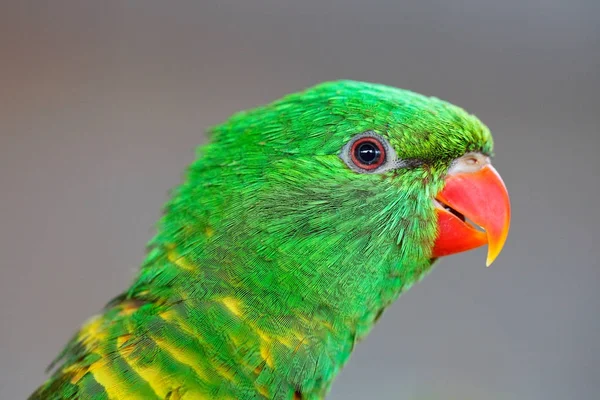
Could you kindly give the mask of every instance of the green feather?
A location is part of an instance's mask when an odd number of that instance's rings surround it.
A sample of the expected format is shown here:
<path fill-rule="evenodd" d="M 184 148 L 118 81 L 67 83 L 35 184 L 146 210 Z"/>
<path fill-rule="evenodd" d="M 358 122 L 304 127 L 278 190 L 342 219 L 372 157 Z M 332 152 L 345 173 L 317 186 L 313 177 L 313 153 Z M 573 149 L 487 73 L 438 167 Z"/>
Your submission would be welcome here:
<path fill-rule="evenodd" d="M 185 181 L 175 191 L 137 277 L 128 292 L 109 303 L 103 314 L 81 329 L 56 361 L 61 365 L 31 399 L 182 398 L 229 398 L 322 399 L 357 342 L 366 335 L 386 307 L 430 270 L 432 245 L 436 235 L 436 219 L 432 199 L 442 186 L 444 176 L 453 160 L 468 152 L 492 153 L 492 139 L 487 128 L 464 110 L 438 99 L 380 85 L 350 81 L 328 82 L 251 111 L 241 112 L 211 130 L 211 142 L 199 150 L 197 160 L 189 167 Z M 341 149 L 356 135 L 370 130 L 387 139 L 400 159 L 410 161 L 407 166 L 378 174 L 360 174 L 349 168 L 339 156 Z"/>

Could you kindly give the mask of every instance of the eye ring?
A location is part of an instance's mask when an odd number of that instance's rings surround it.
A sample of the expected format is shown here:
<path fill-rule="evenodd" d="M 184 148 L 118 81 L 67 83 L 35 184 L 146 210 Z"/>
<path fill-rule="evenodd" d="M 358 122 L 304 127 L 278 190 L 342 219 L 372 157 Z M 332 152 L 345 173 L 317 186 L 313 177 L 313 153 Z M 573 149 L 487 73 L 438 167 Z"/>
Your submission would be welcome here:
<path fill-rule="evenodd" d="M 365 136 L 353 142 L 349 150 L 351 161 L 359 168 L 369 171 L 377 169 L 385 163 L 386 159 L 386 149 L 383 143 L 378 138 L 371 136 Z"/>
<path fill-rule="evenodd" d="M 392 170 L 409 167 L 413 167 L 417 165 L 418 161 L 406 161 L 399 158 L 394 149 L 385 137 L 373 131 L 367 131 L 356 135 L 347 142 L 342 148 L 338 156 L 352 171 L 362 174 L 380 174 Z"/>

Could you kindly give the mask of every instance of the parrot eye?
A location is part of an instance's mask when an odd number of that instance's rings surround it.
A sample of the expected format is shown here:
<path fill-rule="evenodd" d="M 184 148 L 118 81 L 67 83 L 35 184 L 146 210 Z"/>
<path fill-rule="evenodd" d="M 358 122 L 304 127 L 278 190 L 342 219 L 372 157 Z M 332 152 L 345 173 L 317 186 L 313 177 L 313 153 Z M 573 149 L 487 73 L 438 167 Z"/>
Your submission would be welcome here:
<path fill-rule="evenodd" d="M 401 168 L 408 165 L 398 158 L 394 149 L 384 137 L 372 131 L 368 131 L 352 138 L 342 149 L 338 156 L 353 170 L 359 173 L 382 173 L 391 169 Z"/>
<path fill-rule="evenodd" d="M 385 149 L 382 143 L 374 137 L 365 137 L 355 141 L 350 150 L 351 159 L 357 167 L 367 170 L 372 170 L 377 168 L 385 162 Z"/>

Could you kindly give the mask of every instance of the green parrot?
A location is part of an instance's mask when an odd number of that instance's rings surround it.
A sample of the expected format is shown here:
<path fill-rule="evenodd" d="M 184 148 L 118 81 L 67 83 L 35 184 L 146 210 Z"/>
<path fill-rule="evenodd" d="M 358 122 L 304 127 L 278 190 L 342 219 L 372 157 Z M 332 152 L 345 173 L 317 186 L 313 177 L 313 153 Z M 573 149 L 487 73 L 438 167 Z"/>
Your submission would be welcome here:
<path fill-rule="evenodd" d="M 270 104 L 233 115 L 228 121 L 211 129 L 211 142 L 200 148 L 181 185 L 174 190 L 138 274 L 127 291 L 109 302 L 101 314 L 88 321 L 74 336 L 51 366 L 56 371 L 29 399 L 323 399 L 358 341 L 364 338 L 389 304 L 429 272 L 438 257 L 488 244 L 488 266 L 497 257 L 507 237 L 511 210 L 505 185 L 489 161 L 494 146 L 490 132 L 477 118 L 442 100 L 383 85 L 351 81 L 326 82 Z"/>

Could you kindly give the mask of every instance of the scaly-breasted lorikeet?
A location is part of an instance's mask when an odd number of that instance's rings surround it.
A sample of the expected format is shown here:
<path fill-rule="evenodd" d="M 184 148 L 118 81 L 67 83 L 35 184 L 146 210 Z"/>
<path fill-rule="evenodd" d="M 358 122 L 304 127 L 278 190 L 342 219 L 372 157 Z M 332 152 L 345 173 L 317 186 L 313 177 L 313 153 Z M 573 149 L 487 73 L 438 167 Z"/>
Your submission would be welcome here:
<path fill-rule="evenodd" d="M 211 139 L 188 169 L 184 183 L 175 190 L 138 274 L 127 292 L 110 301 L 102 313 L 83 325 L 53 364 L 59 366 L 48 381 L 30 397 L 40 399 L 322 399 L 358 341 L 367 334 L 385 308 L 429 271 L 436 258 L 488 244 L 488 265 L 498 256 L 508 233 L 510 207 L 506 188 L 489 161 L 493 145 L 489 130 L 477 118 L 442 100 L 382 85 L 348 81 L 321 84 L 262 107 L 237 114 L 211 130 Z"/>

